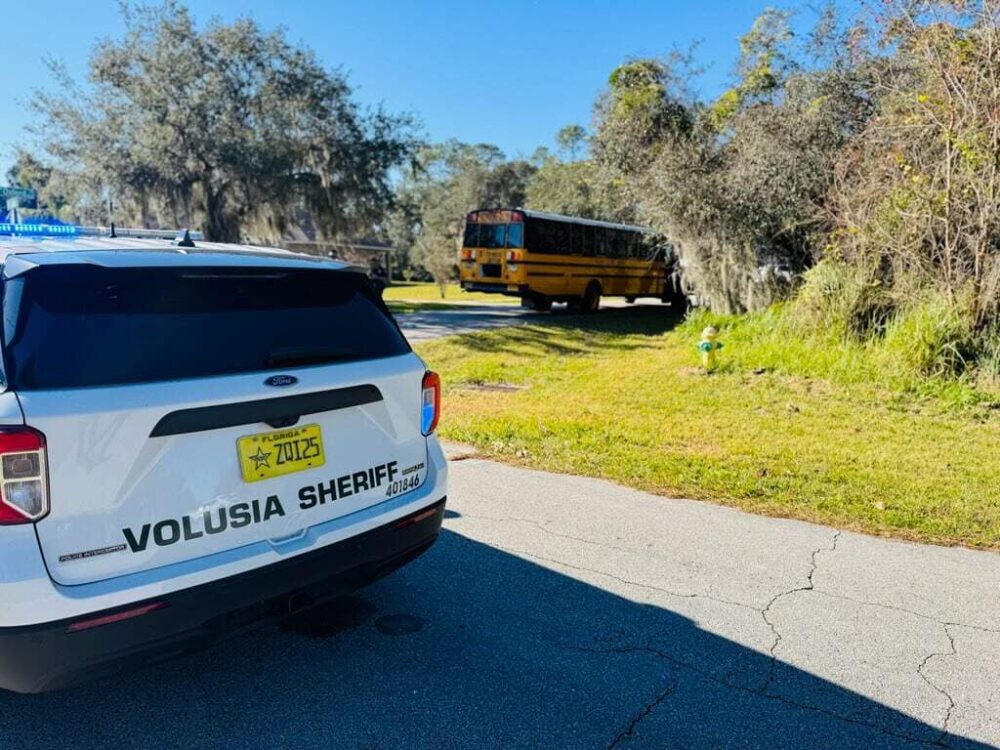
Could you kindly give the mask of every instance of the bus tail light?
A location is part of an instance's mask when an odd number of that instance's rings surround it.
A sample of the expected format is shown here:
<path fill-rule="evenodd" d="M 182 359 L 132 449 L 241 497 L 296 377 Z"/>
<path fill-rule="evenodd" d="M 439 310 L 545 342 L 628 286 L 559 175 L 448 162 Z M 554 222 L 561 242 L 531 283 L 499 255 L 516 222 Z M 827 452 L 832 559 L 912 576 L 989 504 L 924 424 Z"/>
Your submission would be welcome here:
<path fill-rule="evenodd" d="M 45 439 L 42 433 L 27 427 L 0 428 L 0 525 L 11 525 L 33 523 L 44 517 L 49 512 L 47 468 L 45 450 Z"/>
<path fill-rule="evenodd" d="M 421 428 L 423 435 L 427 436 L 434 432 L 439 421 L 440 411 L 441 384 L 439 374 L 429 371 L 424 374 L 422 385 L 421 416 Z"/>
<path fill-rule="evenodd" d="M 463 248 L 460 252 L 460 259 L 463 261 L 471 261 L 475 260 L 475 249 Z"/>
<path fill-rule="evenodd" d="M 518 250 L 509 250 L 507 253 L 507 261 L 510 263 L 515 263 L 519 262 L 523 259 L 523 255 L 522 251 Z"/>

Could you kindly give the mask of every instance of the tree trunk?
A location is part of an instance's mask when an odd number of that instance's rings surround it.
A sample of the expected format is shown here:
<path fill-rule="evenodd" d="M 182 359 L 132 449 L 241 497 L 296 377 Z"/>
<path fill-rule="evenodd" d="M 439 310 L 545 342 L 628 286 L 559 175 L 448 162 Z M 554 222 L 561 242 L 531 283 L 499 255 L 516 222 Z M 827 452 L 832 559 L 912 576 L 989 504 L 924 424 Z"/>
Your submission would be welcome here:
<path fill-rule="evenodd" d="M 214 189 L 206 179 L 203 183 L 205 195 L 205 210 L 206 214 L 205 229 L 205 239 L 214 242 L 240 242 L 239 226 L 226 211 L 226 200 L 224 191 Z"/>

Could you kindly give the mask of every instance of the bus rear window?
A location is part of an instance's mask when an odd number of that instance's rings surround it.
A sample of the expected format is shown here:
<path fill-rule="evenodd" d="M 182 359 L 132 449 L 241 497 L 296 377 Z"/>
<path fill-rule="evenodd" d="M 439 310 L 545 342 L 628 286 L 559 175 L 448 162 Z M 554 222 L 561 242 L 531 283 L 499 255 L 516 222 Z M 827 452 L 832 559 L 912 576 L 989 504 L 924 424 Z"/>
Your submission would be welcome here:
<path fill-rule="evenodd" d="M 463 241 L 463 246 L 469 248 L 489 248 L 496 249 L 508 247 L 523 247 L 523 224 L 517 223 L 509 224 L 480 224 L 471 222 L 466 225 Z"/>
<path fill-rule="evenodd" d="M 508 225 L 507 246 L 509 248 L 523 248 L 524 246 L 523 238 L 524 234 L 524 225 L 521 223 L 512 223 Z"/>
<path fill-rule="evenodd" d="M 208 377 L 395 356 L 411 350 L 386 310 L 360 274 L 335 270 L 228 268 L 116 268 L 69 264 L 38 267 L 5 282 L 3 301 L 6 374 L 11 387 L 22 390 L 60 389 Z"/>

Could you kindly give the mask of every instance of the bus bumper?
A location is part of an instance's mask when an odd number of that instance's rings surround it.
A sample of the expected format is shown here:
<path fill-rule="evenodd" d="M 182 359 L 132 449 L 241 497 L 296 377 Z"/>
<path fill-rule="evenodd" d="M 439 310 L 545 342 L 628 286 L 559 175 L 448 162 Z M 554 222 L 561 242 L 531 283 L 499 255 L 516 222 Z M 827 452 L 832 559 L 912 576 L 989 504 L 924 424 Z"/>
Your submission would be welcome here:
<path fill-rule="evenodd" d="M 527 285 L 476 282 L 462 281 L 461 286 L 462 290 L 490 293 L 506 294 L 518 296 L 527 293 Z"/>

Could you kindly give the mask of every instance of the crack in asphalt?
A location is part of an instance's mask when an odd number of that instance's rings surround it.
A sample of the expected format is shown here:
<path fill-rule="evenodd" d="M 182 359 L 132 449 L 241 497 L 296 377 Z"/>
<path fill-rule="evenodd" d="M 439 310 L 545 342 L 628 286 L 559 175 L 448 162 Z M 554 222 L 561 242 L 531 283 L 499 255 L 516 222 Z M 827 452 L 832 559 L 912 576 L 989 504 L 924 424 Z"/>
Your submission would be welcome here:
<path fill-rule="evenodd" d="M 954 639 L 946 629 L 951 626 L 943 623 L 953 648 L 950 653 L 935 653 L 926 657 L 918 668 L 918 674 L 934 689 L 945 697 L 949 703 L 940 736 L 934 742 L 895 731 L 870 722 L 843 715 L 816 705 L 799 702 L 769 690 L 774 684 L 778 658 L 776 651 L 783 637 L 768 616 L 770 609 L 781 599 L 796 593 L 809 592 L 816 593 L 814 577 L 818 569 L 818 558 L 821 553 L 834 552 L 843 532 L 836 531 L 830 546 L 815 549 L 810 555 L 810 569 L 804 584 L 776 594 L 763 609 L 744 604 L 697 594 L 680 594 L 657 587 L 630 581 L 608 573 L 572 565 L 561 561 L 511 549 L 504 550 L 579 571 L 607 577 L 625 584 L 649 589 L 680 598 L 701 598 L 758 611 L 775 637 L 769 652 L 770 659 L 767 676 L 762 685 L 755 688 L 734 684 L 726 678 L 720 678 L 695 665 L 679 659 L 651 646 L 628 646 L 608 648 L 589 648 L 556 644 L 562 648 L 592 653 L 615 654 L 648 653 L 677 667 L 691 671 L 723 687 L 755 695 L 799 709 L 814 712 L 856 726 L 862 726 L 891 737 L 927 747 L 950 747 L 946 740 L 949 735 L 948 726 L 955 704 L 950 694 L 931 682 L 922 670 L 932 657 L 955 655 Z M 628 737 L 633 736 L 635 727 L 678 688 L 679 681 L 675 681 L 635 715 L 629 726 L 615 737 L 608 748 L 614 748 Z"/>
<path fill-rule="evenodd" d="M 530 558 L 534 560 L 554 564 L 572 570 L 600 576 L 613 580 L 625 585 L 658 592 L 674 598 L 689 599 L 703 599 L 756 612 L 760 612 L 759 608 L 747 603 L 715 597 L 710 595 L 686 592 L 679 592 L 648 584 L 626 579 L 611 573 L 575 565 L 564 561 L 538 555 L 533 553 L 515 549 L 492 543 L 493 547 L 501 551 Z"/>
<path fill-rule="evenodd" d="M 927 747 L 952 748 L 944 741 L 945 735 L 934 741 L 926 740 L 889 729 L 870 722 L 857 719 L 852 715 L 844 715 L 816 705 L 798 702 L 780 694 L 763 692 L 758 688 L 752 688 L 730 682 L 711 673 L 695 664 L 681 660 L 657 648 L 650 646 L 622 646 L 607 648 L 586 647 L 555 642 L 554 646 L 567 650 L 585 653 L 609 655 L 623 655 L 641 653 L 649 654 L 674 666 L 691 672 L 721 687 L 756 696 L 801 710 L 816 713 L 855 726 L 861 726 L 887 736 Z M 649 711 L 640 711 L 641 719 L 646 719 L 663 700 L 658 700 L 648 705 Z M 680 684 L 678 679 L 669 689 L 664 699 L 677 690 Z M 620 734 L 616 741 L 624 738 L 629 733 L 625 732 Z"/>
<path fill-rule="evenodd" d="M 760 608 L 746 602 L 726 599 L 707 594 L 677 591 L 625 579 L 607 572 L 573 565 L 564 561 L 553 559 L 522 551 L 500 548 L 506 551 L 530 557 L 534 559 L 560 565 L 567 568 L 610 578 L 624 584 L 652 590 L 678 598 L 703 599 L 752 610 L 758 612 Z M 542 523 L 534 520 L 514 517 L 504 518 L 465 514 L 464 518 L 497 522 L 513 521 L 532 526 L 550 535 L 555 537 L 630 554 L 647 554 L 646 550 L 641 550 L 613 545 L 595 540 L 561 533 L 552 530 Z M 676 562 L 659 555 L 651 554 L 650 557 L 668 562 Z"/>
<path fill-rule="evenodd" d="M 859 599 L 817 590 L 814 578 L 818 570 L 819 554 L 835 552 L 843 532 L 836 530 L 830 546 L 814 549 L 810 557 L 810 569 L 804 584 L 778 593 L 762 609 L 746 603 L 695 593 L 684 593 L 626 579 L 608 572 L 592 569 L 522 551 L 495 546 L 502 550 L 577 571 L 605 577 L 625 585 L 650 590 L 676 598 L 703 599 L 758 612 L 775 638 L 769 650 L 770 661 L 766 678 L 761 686 L 754 688 L 733 684 L 727 679 L 721 679 L 692 664 L 677 659 L 653 647 L 622 647 L 607 649 L 593 649 L 557 644 L 562 647 L 594 653 L 619 654 L 642 652 L 652 654 L 674 665 L 694 672 L 726 688 L 750 693 L 804 710 L 813 711 L 844 722 L 869 728 L 889 736 L 929 747 L 951 747 L 947 740 L 950 735 L 949 725 L 957 703 L 949 692 L 932 681 L 924 671 L 931 659 L 958 655 L 951 627 L 966 628 L 983 632 L 1000 633 L 1000 629 L 996 629 L 956 622 L 941 621 L 929 615 L 893 605 Z M 948 702 L 937 740 L 930 741 L 900 733 L 810 704 L 798 702 L 769 690 L 775 683 L 778 659 L 777 652 L 783 637 L 768 615 L 776 603 L 785 597 L 804 592 L 903 613 L 935 623 L 943 628 L 950 645 L 950 651 L 930 653 L 921 661 L 916 670 L 921 679 Z M 677 689 L 680 681 L 675 681 L 635 715 L 629 725 L 613 739 L 608 748 L 615 748 L 625 739 L 632 736 L 637 725 L 646 718 Z M 593 540 L 559 533 L 534 520 L 515 518 L 503 519 L 480 516 L 467 517 L 498 522 L 507 520 L 529 524 L 548 534 L 570 540 L 639 555 L 640 550 L 618 547 Z"/>
<path fill-rule="evenodd" d="M 621 742 L 630 737 L 633 737 L 636 729 L 641 722 L 646 718 L 669 697 L 672 695 L 679 685 L 679 680 L 675 680 L 674 683 L 659 693 L 653 701 L 647 704 L 636 714 L 633 717 L 625 729 L 618 733 L 612 741 L 607 745 L 607 750 L 613 750 L 618 747 Z"/>
<path fill-rule="evenodd" d="M 940 620 L 933 616 L 906 608 L 894 605 L 846 596 L 841 594 L 836 594 L 818 589 L 814 589 L 814 593 L 820 596 L 851 602 L 856 604 L 878 608 L 910 615 L 942 626 L 963 628 L 987 633 L 1000 634 L 1000 628 L 992 628 L 960 622 Z"/>
<path fill-rule="evenodd" d="M 950 651 L 946 652 L 929 654 L 917 667 L 917 673 L 930 687 L 942 695 L 948 703 L 941 729 L 941 733 L 938 742 L 947 747 L 946 739 L 949 733 L 949 726 L 956 704 L 949 692 L 935 683 L 925 674 L 924 669 L 931 660 L 937 657 L 949 657 L 958 655 L 954 638 L 949 629 L 949 625 L 942 625 L 949 642 Z"/>
<path fill-rule="evenodd" d="M 769 650 L 770 662 L 767 678 L 759 690 L 762 694 L 767 692 L 774 681 L 777 664 L 777 649 L 783 639 L 775 624 L 769 617 L 770 610 L 782 598 L 801 592 L 814 591 L 815 587 L 813 579 L 818 567 L 817 557 L 822 552 L 835 552 L 842 532 L 837 530 L 834 534 L 831 547 L 821 547 L 813 551 L 810 558 L 810 568 L 805 585 L 793 588 L 775 595 L 760 612 L 762 617 L 774 636 L 774 640 Z"/>
<path fill-rule="evenodd" d="M 1000 628 L 993 628 L 954 621 L 941 620 L 931 615 L 895 605 L 837 594 L 819 589 L 812 582 L 812 576 L 816 573 L 815 568 L 810 572 L 809 581 L 810 585 L 779 594 L 776 598 L 792 593 L 809 591 L 821 596 L 907 614 L 944 626 L 965 628 L 987 633 L 1000 634 Z M 495 522 L 506 522 L 511 521 L 533 526 L 550 535 L 560 538 L 631 554 L 647 554 L 646 550 L 607 544 L 596 540 L 560 533 L 535 520 L 516 517 L 502 518 L 487 516 L 464 514 L 465 518 Z M 615 579 L 628 584 L 652 589 L 674 596 L 685 598 L 704 598 L 721 603 L 750 608 L 760 612 L 760 608 L 747 603 L 714 597 L 709 594 L 683 593 L 620 579 Z M 575 567 L 565 562 L 537 556 L 524 552 L 517 553 L 530 556 L 583 571 L 614 578 L 616 577 L 601 571 L 579 567 Z M 674 561 L 661 555 L 651 554 L 653 558 L 673 563 Z M 822 548 L 813 552 L 813 556 L 820 552 L 834 551 L 832 548 Z M 837 532 L 835 536 L 839 539 L 843 532 Z M 769 604 L 773 604 L 773 598 Z"/>
<path fill-rule="evenodd" d="M 533 519 L 526 519 L 512 516 L 504 518 L 468 514 L 464 517 L 475 520 L 482 520 L 499 523 L 512 522 L 520 523 L 534 527 L 549 535 L 598 547 L 633 554 L 647 554 L 652 558 L 674 563 L 677 561 L 643 550 L 613 545 L 600 541 L 561 533 L 553 530 L 546 524 Z"/>

